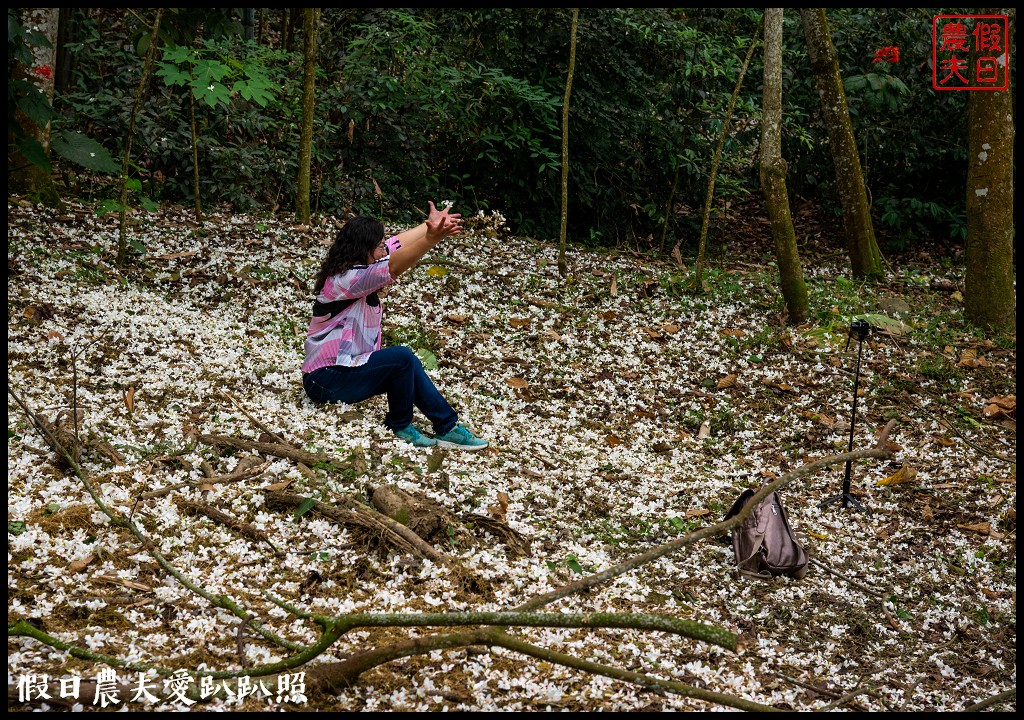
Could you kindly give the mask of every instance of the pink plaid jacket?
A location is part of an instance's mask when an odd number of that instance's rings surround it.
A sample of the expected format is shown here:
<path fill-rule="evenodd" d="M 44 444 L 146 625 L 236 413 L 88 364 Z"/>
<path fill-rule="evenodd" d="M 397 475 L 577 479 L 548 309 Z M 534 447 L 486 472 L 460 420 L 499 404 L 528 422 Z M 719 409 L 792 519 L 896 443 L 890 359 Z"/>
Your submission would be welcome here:
<path fill-rule="evenodd" d="M 389 255 L 371 265 L 357 265 L 340 274 L 328 278 L 314 305 L 314 314 L 309 325 L 304 346 L 305 358 L 301 369 L 304 374 L 332 365 L 359 366 L 367 362 L 370 354 L 381 347 L 381 327 L 383 308 L 378 292 L 395 281 L 389 270 Z M 402 245 L 396 236 L 386 242 L 389 254 Z"/>

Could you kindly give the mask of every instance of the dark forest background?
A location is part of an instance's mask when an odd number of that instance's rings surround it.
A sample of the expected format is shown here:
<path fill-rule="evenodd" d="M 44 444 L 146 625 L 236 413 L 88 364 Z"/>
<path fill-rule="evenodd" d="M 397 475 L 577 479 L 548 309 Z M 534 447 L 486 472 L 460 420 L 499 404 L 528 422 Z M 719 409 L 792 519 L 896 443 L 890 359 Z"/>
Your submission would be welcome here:
<path fill-rule="evenodd" d="M 310 200 L 313 213 L 336 215 L 353 212 L 418 223 L 427 198 L 451 201 L 464 212 L 500 210 L 516 233 L 550 238 L 559 235 L 562 113 L 572 12 L 565 8 L 324 8 L 320 14 Z M 581 10 L 570 107 L 568 239 L 590 245 L 663 246 L 663 225 L 669 245 L 696 246 L 715 148 L 750 40 L 758 33 L 759 9 L 614 8 Z M 303 35 L 301 9 L 165 9 L 154 71 L 146 85 L 133 141 L 131 169 L 139 195 L 154 202 L 192 204 L 194 170 L 190 118 L 195 115 L 200 190 L 204 205 L 245 212 L 294 208 L 300 152 Z M 964 196 L 967 167 L 967 93 L 932 90 L 932 18 L 940 8 L 840 8 L 827 11 L 882 252 L 903 250 L 924 242 L 960 242 L 965 236 Z M 150 35 L 149 12 L 120 8 L 62 9 L 52 127 L 97 139 L 115 157 L 120 157 Z M 841 220 L 833 167 L 798 12 L 786 12 L 784 35 L 784 145 L 790 194 Z M 755 51 L 740 89 L 716 180 L 715 211 L 759 196 L 758 153 L 763 54 Z M 60 192 L 89 201 L 111 197 L 119 173 L 97 173 L 54 159 Z M 194 82 L 203 79 L 199 61 L 212 68 L 210 95 L 201 101 L 166 70 L 177 66 Z M 898 46 L 899 63 L 874 63 L 876 50 Z M 172 48 L 192 48 L 187 63 Z M 249 92 L 238 92 L 238 81 L 250 81 Z M 229 91 L 213 94 L 215 80 Z"/>

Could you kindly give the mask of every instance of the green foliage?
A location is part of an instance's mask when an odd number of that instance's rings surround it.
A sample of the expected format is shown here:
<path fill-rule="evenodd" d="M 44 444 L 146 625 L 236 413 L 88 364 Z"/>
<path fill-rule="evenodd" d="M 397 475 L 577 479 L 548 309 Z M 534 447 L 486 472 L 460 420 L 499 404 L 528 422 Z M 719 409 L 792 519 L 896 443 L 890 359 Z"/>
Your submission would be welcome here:
<path fill-rule="evenodd" d="M 8 65 L 9 69 L 8 92 L 8 128 L 16 150 L 29 162 L 48 171 L 52 171 L 51 160 L 38 140 L 25 132 L 16 116 L 17 110 L 41 129 L 57 117 L 46 95 L 30 80 L 20 76 L 11 76 L 11 70 L 20 66 L 30 72 L 53 72 L 52 68 L 33 68 L 32 47 L 51 47 L 49 40 L 40 32 L 23 27 L 19 21 L 16 9 L 8 8 Z M 97 142 L 78 131 L 51 131 L 51 150 L 58 155 L 83 167 L 98 172 L 115 172 L 117 167 L 107 150 Z"/>
<path fill-rule="evenodd" d="M 891 250 L 900 251 L 923 239 L 957 240 L 964 239 L 963 188 L 966 181 L 967 101 L 966 92 L 935 93 L 932 89 L 931 65 L 932 53 L 931 20 L 937 10 L 925 8 L 839 8 L 826 11 L 845 86 L 847 103 L 855 135 L 861 150 L 861 163 L 873 208 L 872 215 L 878 240 Z M 791 128 L 794 121 L 819 142 L 812 144 L 786 130 L 783 153 L 789 163 L 790 192 L 802 195 L 814 194 L 838 213 L 833 166 L 821 121 L 818 100 L 809 69 L 798 11 L 791 11 L 786 14 L 784 74 L 785 122 Z M 899 63 L 874 62 L 876 50 L 888 46 L 899 47 Z"/>
<path fill-rule="evenodd" d="M 277 90 L 276 84 L 267 76 L 263 61 L 254 44 L 250 45 L 240 59 L 226 54 L 223 44 L 207 40 L 198 48 L 190 48 L 173 45 L 164 48 L 162 61 L 157 63 L 156 75 L 163 78 L 166 86 L 188 87 L 196 100 L 203 102 L 209 107 L 228 106 L 234 94 L 265 108 Z"/>
<path fill-rule="evenodd" d="M 312 156 L 313 212 L 375 214 L 399 222 L 420 222 L 426 199 L 451 200 L 464 212 L 500 208 L 516 233 L 555 238 L 560 228 L 561 114 L 568 58 L 569 8 L 325 8 L 318 43 L 315 131 Z M 570 111 L 568 236 L 577 243 L 657 243 L 670 194 L 667 238 L 695 247 L 712 159 L 730 97 L 762 11 L 753 9 L 588 8 L 581 11 Z M 161 30 L 160 59 L 135 131 L 142 195 L 161 201 L 191 202 L 193 173 L 188 91 L 196 99 L 201 194 L 209 202 L 248 211 L 292 206 L 296 190 L 302 85 L 301 54 L 241 40 L 237 9 L 168 9 Z M 931 11 L 919 8 L 840 8 L 827 11 L 881 243 L 896 251 L 923 239 L 963 238 L 967 93 L 936 93 L 930 89 Z M 68 42 L 70 80 L 55 99 L 54 130 L 95 138 L 109 159 L 120 151 L 148 37 L 145 13 L 116 18 L 75 9 Z M 834 172 L 797 10 L 785 13 L 783 149 L 792 196 L 813 197 L 838 215 Z M 739 95 L 716 181 L 715 206 L 757 192 L 762 53 L 755 52 Z M 54 148 L 81 164 L 102 156 L 67 134 Z M 8 92 L 39 120 L 47 112 L 11 77 Z M 62 170 L 87 193 L 107 196 L 102 180 Z M 899 46 L 900 63 L 872 63 L 877 48 Z M 28 34 L 9 45 L 9 57 L 25 56 Z M 40 149 L 24 141 L 26 157 L 40 157 Z"/>

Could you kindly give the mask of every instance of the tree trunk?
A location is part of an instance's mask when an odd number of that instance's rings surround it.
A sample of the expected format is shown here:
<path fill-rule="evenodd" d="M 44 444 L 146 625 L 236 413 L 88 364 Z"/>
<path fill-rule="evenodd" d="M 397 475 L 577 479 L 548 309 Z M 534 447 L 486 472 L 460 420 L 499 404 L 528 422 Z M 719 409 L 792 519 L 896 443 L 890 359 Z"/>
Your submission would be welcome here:
<path fill-rule="evenodd" d="M 315 84 L 317 39 L 320 16 L 320 10 L 315 8 L 304 8 L 304 75 L 302 109 L 302 124 L 296 198 L 296 219 L 299 224 L 307 224 L 310 219 L 310 180 L 311 154 L 315 108 Z"/>
<path fill-rule="evenodd" d="M 760 178 L 770 219 L 780 277 L 780 287 L 785 301 L 789 322 L 800 325 L 808 317 L 808 294 L 803 276 L 790 209 L 786 181 L 787 165 L 781 154 L 783 8 L 767 8 L 764 17 L 764 61 L 763 114 L 761 126 Z"/>
<path fill-rule="evenodd" d="M 693 291 L 701 295 L 705 290 L 705 285 L 703 277 L 704 262 L 711 210 L 717 174 L 725 140 L 728 134 L 735 106 L 744 77 L 757 44 L 757 39 L 763 29 L 764 18 L 763 14 L 751 39 L 747 54 L 741 67 L 737 80 L 723 123 L 710 172 L 702 220 L 702 226 L 695 266 L 695 272 L 692 284 Z M 682 238 L 676 244 L 677 250 Z"/>
<path fill-rule="evenodd" d="M 194 206 L 195 218 L 198 225 L 203 226 L 203 216 L 201 202 L 201 194 L 199 164 L 198 149 L 198 132 L 195 113 L 195 95 L 190 88 L 186 88 L 188 93 L 190 114 L 190 131 L 192 144 L 193 166 L 193 178 Z"/>
<path fill-rule="evenodd" d="M 998 330 L 1012 330 L 1015 326 L 1014 222 L 1013 210 L 1014 190 L 1013 173 L 1014 125 L 1011 89 L 998 91 L 972 91 L 968 93 L 969 159 L 966 200 L 967 226 L 965 288 L 965 314 L 975 325 Z M 1009 18 L 1009 37 L 1005 40 L 1011 48 L 1015 11 L 1011 8 L 978 11 L 984 14 L 1006 14 Z M 972 56 L 971 68 L 977 68 Z"/>
<path fill-rule="evenodd" d="M 57 71 L 56 65 L 60 8 L 21 8 L 21 24 L 27 28 L 32 28 L 45 35 L 51 46 L 31 45 L 33 66 L 28 68 L 19 64 L 14 69 L 14 73 L 31 82 L 44 94 L 48 105 L 52 105 Z M 12 191 L 25 193 L 48 206 L 55 207 L 60 205 L 61 201 L 52 179 L 52 170 L 29 160 L 14 148 L 12 134 L 9 128 L 9 168 L 8 177 L 9 187 Z M 49 159 L 51 143 L 51 122 L 47 122 L 41 126 L 19 110 L 15 110 L 15 118 L 26 136 L 38 142 L 45 157 Z"/>
<path fill-rule="evenodd" d="M 883 274 L 880 252 L 876 242 L 855 138 L 849 115 L 835 49 L 831 39 L 824 8 L 801 8 L 801 14 L 812 70 L 817 87 L 833 157 L 848 249 L 853 275 L 860 278 L 877 278 Z"/>
<path fill-rule="evenodd" d="M 579 8 L 573 8 L 570 38 L 570 50 L 562 117 L 562 161 L 561 184 L 561 216 L 558 267 L 560 274 L 563 279 L 567 274 L 567 265 L 565 257 L 567 233 L 567 214 L 568 152 L 569 116 L 570 96 L 575 64 Z"/>
<path fill-rule="evenodd" d="M 121 210 L 119 214 L 118 249 L 116 260 L 117 266 L 122 266 L 126 262 L 128 245 L 126 234 L 126 221 L 127 211 L 129 170 L 131 166 L 131 151 L 139 112 L 146 88 L 148 84 L 154 56 L 159 40 L 159 31 L 163 12 L 161 8 L 156 10 L 155 17 L 151 29 L 150 40 L 129 118 L 129 126 L 125 137 L 122 162 L 122 171 L 120 197 Z"/>

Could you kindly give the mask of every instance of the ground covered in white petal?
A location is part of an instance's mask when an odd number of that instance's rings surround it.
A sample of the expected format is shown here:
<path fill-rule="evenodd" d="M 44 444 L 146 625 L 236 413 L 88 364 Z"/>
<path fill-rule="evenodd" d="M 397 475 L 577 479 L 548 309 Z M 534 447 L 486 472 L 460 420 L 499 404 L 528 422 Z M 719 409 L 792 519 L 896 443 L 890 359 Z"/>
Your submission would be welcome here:
<path fill-rule="evenodd" d="M 506 610 L 720 520 L 739 493 L 822 457 L 872 446 L 876 432 L 893 418 L 892 461 L 858 461 L 851 466 L 851 503 L 819 505 L 842 491 L 843 465 L 797 479 L 782 491 L 793 526 L 815 562 L 803 580 L 739 581 L 728 542 L 707 539 L 540 610 L 645 613 L 697 621 L 742 634 L 743 654 L 673 634 L 633 629 L 519 628 L 510 634 L 547 651 L 787 710 L 954 711 L 1016 688 L 1015 438 L 1016 336 L 983 336 L 962 321 L 963 259 L 951 250 L 895 258 L 888 280 L 872 285 L 851 280 L 834 230 L 807 234 L 804 258 L 814 318 L 798 328 L 784 324 L 767 223 L 750 207 L 717 230 L 702 295 L 687 289 L 694 270 L 626 249 L 568 249 L 566 278 L 559 275 L 557 244 L 512 236 L 497 213 L 476 217 L 393 287 L 385 299 L 385 340 L 418 349 L 435 383 L 490 447 L 481 453 L 433 452 L 401 444 L 381 423 L 386 404 L 381 397 L 352 407 L 314 405 L 304 396 L 299 368 L 312 297 L 308 287 L 337 225 L 328 218 L 300 228 L 286 218 L 212 214 L 200 230 L 183 208 L 129 217 L 126 235 L 143 254 L 117 268 L 118 220 L 73 204 L 54 212 L 13 199 L 8 214 L 8 624 L 26 621 L 62 646 L 9 633 L 8 684 L 41 707 L 94 709 L 94 695 L 74 697 L 71 679 L 93 680 L 114 659 L 118 682 L 136 686 L 142 665 L 191 677 L 283 660 L 320 637 L 317 623 L 290 615 L 271 595 L 300 611 L 325 615 Z M 259 688 L 242 702 L 214 698 L 194 708 L 370 711 L 722 709 L 724 704 L 638 685 L 503 649 L 474 646 L 414 655 L 372 668 L 336 696 Z M 276 490 L 327 504 L 389 485 L 435 503 L 448 515 L 428 540 L 443 559 L 426 559 L 318 511 L 267 502 Z M 345 633 L 304 669 L 451 629 L 371 627 Z M 148 544 L 105 515 L 14 397 L 69 438 L 78 437 L 81 471 L 117 518 L 131 518 L 148 536 Z M 212 599 L 226 595 L 292 649 L 240 626 L 240 618 L 188 589 L 155 561 L 153 549 Z M 332 459 L 310 465 L 263 451 L 209 443 L 210 435 L 291 445 Z M 185 707 L 151 671 L 153 711 Z M 65 682 L 66 697 L 40 704 L 43 678 Z M 848 333 L 854 317 L 869 317 L 873 330 L 862 343 Z M 855 379 L 861 391 L 855 417 L 851 406 Z M 991 709 L 1015 710 L 1014 696 Z M 219 509 L 219 520 L 195 508 Z"/>

